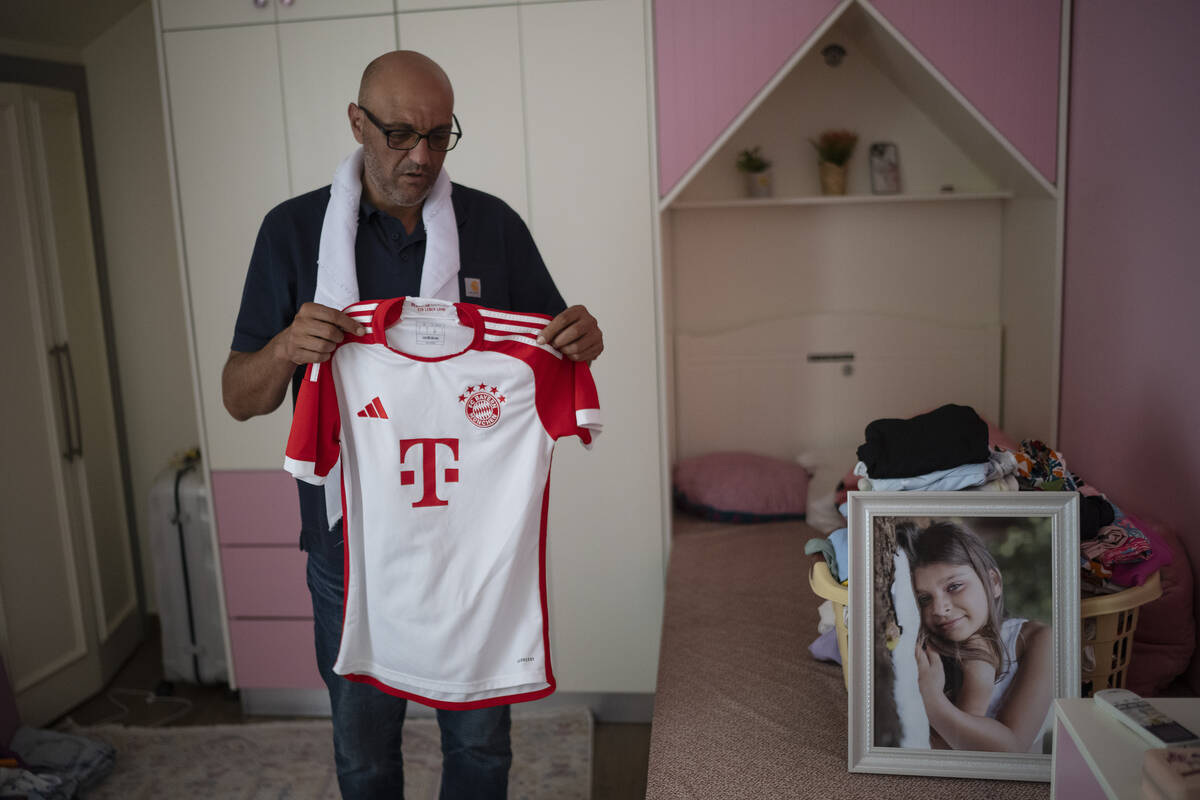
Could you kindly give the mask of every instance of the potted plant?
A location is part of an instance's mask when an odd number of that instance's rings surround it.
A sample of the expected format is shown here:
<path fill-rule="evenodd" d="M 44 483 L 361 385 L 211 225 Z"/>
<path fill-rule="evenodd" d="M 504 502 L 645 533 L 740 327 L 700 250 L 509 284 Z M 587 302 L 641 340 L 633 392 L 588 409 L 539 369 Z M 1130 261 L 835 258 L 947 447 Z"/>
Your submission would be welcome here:
<path fill-rule="evenodd" d="M 769 197 L 771 193 L 771 177 L 770 170 L 771 162 L 765 159 L 760 152 L 760 147 L 756 146 L 739 152 L 736 164 L 737 169 L 746 175 L 747 194 L 751 197 Z"/>
<path fill-rule="evenodd" d="M 852 155 L 858 138 L 857 134 L 847 130 L 828 130 L 823 132 L 815 139 L 809 140 L 818 154 L 821 185 L 823 194 L 832 195 L 841 195 L 845 193 L 847 163 Z"/>

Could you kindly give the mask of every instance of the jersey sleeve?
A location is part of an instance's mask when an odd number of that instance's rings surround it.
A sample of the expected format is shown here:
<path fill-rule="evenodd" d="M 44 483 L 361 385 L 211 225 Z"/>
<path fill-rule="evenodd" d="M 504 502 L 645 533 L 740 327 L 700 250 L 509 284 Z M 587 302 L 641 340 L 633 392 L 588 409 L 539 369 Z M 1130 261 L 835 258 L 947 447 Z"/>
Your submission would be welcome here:
<path fill-rule="evenodd" d="M 551 369 L 540 371 L 535 368 L 538 412 L 549 435 L 555 439 L 572 435 L 578 436 L 585 446 L 590 448 L 595 438 L 601 433 L 603 426 L 596 387 L 588 363 L 574 362 L 562 357 Z"/>
<path fill-rule="evenodd" d="M 327 362 L 309 364 L 298 393 L 283 467 L 297 479 L 320 486 L 338 460 L 340 452 L 340 418 L 331 365 Z"/>

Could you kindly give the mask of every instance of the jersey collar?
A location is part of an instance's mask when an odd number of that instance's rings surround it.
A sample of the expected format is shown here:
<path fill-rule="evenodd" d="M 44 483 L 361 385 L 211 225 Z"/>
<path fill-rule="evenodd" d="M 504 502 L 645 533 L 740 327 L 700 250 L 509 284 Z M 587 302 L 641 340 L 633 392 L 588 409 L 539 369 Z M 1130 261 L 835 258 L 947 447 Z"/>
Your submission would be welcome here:
<path fill-rule="evenodd" d="M 483 340 L 484 327 L 482 318 L 472 305 L 464 303 L 454 303 L 433 299 L 397 297 L 380 302 L 372 317 L 371 333 L 363 338 L 372 343 L 381 344 L 396 353 L 414 360 L 434 362 L 441 361 L 456 357 L 470 350 L 479 348 Z M 386 333 L 388 328 L 400 321 L 404 311 L 405 301 L 411 299 L 410 314 L 419 314 L 423 307 L 438 308 L 453 307 L 457 312 L 458 322 L 465 327 L 470 327 L 473 331 L 473 337 L 469 345 L 461 350 L 443 356 L 431 357 L 418 356 L 392 347 L 387 341 Z"/>

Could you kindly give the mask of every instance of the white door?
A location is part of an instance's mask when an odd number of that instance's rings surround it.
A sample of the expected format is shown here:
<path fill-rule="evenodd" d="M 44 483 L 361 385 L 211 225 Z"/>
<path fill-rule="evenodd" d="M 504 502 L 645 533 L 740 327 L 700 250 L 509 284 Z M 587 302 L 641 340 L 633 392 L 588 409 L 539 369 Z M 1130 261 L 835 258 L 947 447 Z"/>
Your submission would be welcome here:
<path fill-rule="evenodd" d="M 335 170 L 341 160 L 358 146 L 353 137 L 347 115 L 348 104 L 356 101 L 362 72 L 372 58 L 397 48 L 393 14 L 377 16 L 280 24 L 278 35 L 291 193 L 296 195 L 330 184 Z M 287 199 L 281 195 L 276 202 Z"/>
<path fill-rule="evenodd" d="M 200 3 L 193 0 L 158 0 L 163 30 L 218 26 L 263 24 L 274 22 L 278 3 L 259 0 L 206 0 Z"/>
<path fill-rule="evenodd" d="M 455 112 L 465 133 L 461 142 L 446 158 L 445 167 L 455 182 L 493 194 L 504 200 L 529 222 L 525 118 L 522 90 L 521 51 L 517 5 L 492 8 L 472 8 L 397 14 L 399 47 L 425 53 L 445 69 L 451 80 L 455 97 Z"/>
<path fill-rule="evenodd" d="M 213 469 L 279 469 L 290 423 L 290 403 L 250 426 L 234 421 L 225 410 L 221 395 L 221 372 L 228 354 L 245 277 L 259 226 L 266 212 L 288 198 L 330 183 L 338 162 L 356 146 L 346 116 L 347 105 L 356 99 L 361 72 L 370 59 L 396 47 L 394 19 L 389 15 L 242 27 L 166 32 L 163 38 L 183 231 L 208 460 Z"/>
<path fill-rule="evenodd" d="M 247 268 L 260 223 L 267 211 L 290 195 L 285 127 L 276 30 L 273 25 L 168 32 L 163 35 L 165 74 L 169 83 L 171 125 L 202 412 L 209 464 L 214 469 L 245 467 L 244 453 L 271 454 L 271 463 L 254 465 L 263 468 L 280 468 L 281 442 L 286 442 L 290 420 L 290 403 L 285 403 L 273 414 L 248 426 L 234 422 L 222 405 L 221 372 L 228 355 Z"/>
<path fill-rule="evenodd" d="M 541 253 L 567 303 L 585 303 L 604 329 L 605 352 L 593 367 L 607 428 L 591 453 L 564 440 L 556 448 L 551 493 L 549 561 L 551 622 L 561 691 L 650 692 L 655 685 L 663 592 L 663 488 L 661 463 L 652 232 L 653 197 L 648 168 L 649 123 L 646 78 L 644 5 L 636 0 L 608 0 L 602 3 L 562 2 L 520 6 L 529 177 L 530 224 Z"/>
<path fill-rule="evenodd" d="M 72 94 L 54 90 L 0 84 L 0 246 L 6 254 L 0 308 L 22 337 L 6 352 L 8 372 L 0 446 L 5 465 L 0 500 L 7 513 L 0 531 L 0 645 L 25 723 L 42 725 L 99 690 L 138 643 L 137 599 L 104 332 L 102 325 L 78 120 Z"/>

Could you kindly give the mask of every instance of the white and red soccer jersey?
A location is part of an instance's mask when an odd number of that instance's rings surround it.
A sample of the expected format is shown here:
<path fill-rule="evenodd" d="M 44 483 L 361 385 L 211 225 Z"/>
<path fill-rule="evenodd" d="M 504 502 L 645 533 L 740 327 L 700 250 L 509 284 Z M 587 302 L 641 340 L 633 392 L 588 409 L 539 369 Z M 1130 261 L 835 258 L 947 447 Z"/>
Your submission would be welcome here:
<path fill-rule="evenodd" d="M 468 304 L 409 298 L 352 304 L 345 312 L 365 325 L 363 337 L 348 336 L 327 363 L 310 365 L 299 392 L 284 464 L 295 477 L 318 485 L 341 458 L 344 525 L 345 620 L 334 672 L 438 708 L 469 708 L 537 699 L 555 691 L 550 658 L 545 571 L 545 543 L 551 459 L 554 441 L 575 434 L 588 446 L 601 427 L 597 397 L 589 368 L 534 340 L 550 317 L 497 311 Z"/>

